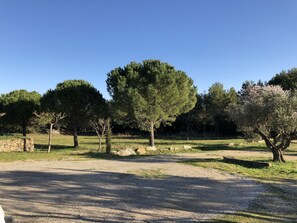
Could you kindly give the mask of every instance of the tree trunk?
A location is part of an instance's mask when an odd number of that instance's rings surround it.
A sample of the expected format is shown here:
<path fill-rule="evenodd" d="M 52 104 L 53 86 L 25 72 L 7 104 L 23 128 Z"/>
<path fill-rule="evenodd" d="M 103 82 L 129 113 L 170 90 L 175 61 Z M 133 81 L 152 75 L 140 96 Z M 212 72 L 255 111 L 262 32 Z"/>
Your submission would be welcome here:
<path fill-rule="evenodd" d="M 98 150 L 100 152 L 102 148 L 102 139 L 100 135 L 98 134 L 99 145 Z"/>
<path fill-rule="evenodd" d="M 283 135 L 283 138 L 281 144 L 277 146 L 276 143 L 277 142 L 275 138 L 273 143 L 270 141 L 268 136 L 263 133 L 263 132 L 256 128 L 254 131 L 256 133 L 260 135 L 265 142 L 266 146 L 270 149 L 273 155 L 273 161 L 276 162 L 285 162 L 285 160 L 283 156 L 283 150 L 284 150 L 290 146 L 291 139 L 290 138 L 288 135 Z"/>
<path fill-rule="evenodd" d="M 77 134 L 77 130 L 76 126 L 73 130 L 74 144 L 74 148 L 78 148 L 78 138 Z"/>
<path fill-rule="evenodd" d="M 111 136 L 112 132 L 111 131 L 110 120 L 109 118 L 105 121 L 107 122 L 107 126 L 106 139 L 106 154 L 110 154 L 111 150 Z"/>
<path fill-rule="evenodd" d="M 283 155 L 283 153 L 281 149 L 277 149 L 275 146 L 272 150 L 273 156 L 273 161 L 276 162 L 285 162 Z"/>
<path fill-rule="evenodd" d="M 27 133 L 26 129 L 26 125 L 23 125 L 22 128 L 23 138 L 24 144 L 23 151 L 27 151 L 27 142 L 26 133 Z"/>
<path fill-rule="evenodd" d="M 152 120 L 150 123 L 150 137 L 149 144 L 151 147 L 155 146 L 154 133 L 154 123 Z"/>
<path fill-rule="evenodd" d="M 48 143 L 48 151 L 46 152 L 50 153 L 51 149 L 51 145 L 52 135 L 53 125 L 55 124 L 51 123 L 50 124 L 49 132 Z"/>

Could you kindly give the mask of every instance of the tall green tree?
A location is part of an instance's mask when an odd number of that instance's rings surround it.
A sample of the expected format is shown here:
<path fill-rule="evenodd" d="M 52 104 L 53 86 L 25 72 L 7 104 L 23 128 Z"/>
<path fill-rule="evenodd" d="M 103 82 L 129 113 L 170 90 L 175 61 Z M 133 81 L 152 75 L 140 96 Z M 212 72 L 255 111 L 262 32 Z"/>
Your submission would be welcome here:
<path fill-rule="evenodd" d="M 26 149 L 26 143 L 27 129 L 31 122 L 34 116 L 33 112 L 39 108 L 41 95 L 35 91 L 29 92 L 25 90 L 16 90 L 7 94 L 3 94 L 0 98 L 0 102 L 3 106 L 3 110 L 6 114 L 1 121 L 13 125 L 17 125 L 22 128 L 22 132 L 24 139 L 24 152 Z"/>
<path fill-rule="evenodd" d="M 275 75 L 268 83 L 268 84 L 273 85 L 277 85 L 281 86 L 284 90 L 297 90 L 297 68 L 292 68 L 292 69 L 287 71 L 283 71 L 278 74 Z"/>
<path fill-rule="evenodd" d="M 236 123 L 241 131 L 245 132 L 248 136 L 252 137 L 255 134 L 259 135 L 266 143 L 267 148 L 269 148 L 273 155 L 273 161 L 278 162 L 284 162 L 283 151 L 289 147 L 291 142 L 291 133 L 295 132 L 297 127 L 297 98 L 296 93 L 283 90 L 280 86 L 260 86 L 256 85 L 247 88 L 246 91 L 241 98 L 242 103 L 230 107 L 229 112 L 232 118 Z"/>
<path fill-rule="evenodd" d="M 78 137 L 77 133 L 79 128 L 88 126 L 89 122 L 95 111 L 97 111 L 99 107 L 105 104 L 102 94 L 94 87 L 89 83 L 83 80 L 67 80 L 58 84 L 51 94 L 53 94 L 56 99 L 52 105 L 53 111 L 57 112 L 61 112 L 66 114 L 66 116 L 63 120 L 68 128 L 72 130 L 73 134 L 74 144 L 74 148 L 78 147 Z"/>
<path fill-rule="evenodd" d="M 219 83 L 215 83 L 209 88 L 208 92 L 204 97 L 204 101 L 205 105 L 204 106 L 206 111 L 205 114 L 207 115 L 209 122 L 210 120 L 209 124 L 214 127 L 214 132 L 217 134 L 222 133 L 227 130 L 226 129 L 227 126 L 232 126 L 232 124 L 227 111 L 227 107 L 231 104 L 237 103 L 238 99 L 238 96 L 234 88 L 230 88 L 229 90 L 225 90 L 223 84 Z"/>
<path fill-rule="evenodd" d="M 150 132 L 150 146 L 154 146 L 154 131 L 159 127 L 161 123 L 165 124 L 169 124 L 175 121 L 176 117 L 181 114 L 189 111 L 196 105 L 196 88 L 194 87 L 192 79 L 187 76 L 185 72 L 177 70 L 172 66 L 157 60 L 146 60 L 141 63 L 132 62 L 123 68 L 117 68 L 111 71 L 108 75 L 107 83 L 108 91 L 112 97 L 115 116 L 114 115 L 116 121 L 129 122 L 130 124 L 134 124 L 141 129 Z"/>

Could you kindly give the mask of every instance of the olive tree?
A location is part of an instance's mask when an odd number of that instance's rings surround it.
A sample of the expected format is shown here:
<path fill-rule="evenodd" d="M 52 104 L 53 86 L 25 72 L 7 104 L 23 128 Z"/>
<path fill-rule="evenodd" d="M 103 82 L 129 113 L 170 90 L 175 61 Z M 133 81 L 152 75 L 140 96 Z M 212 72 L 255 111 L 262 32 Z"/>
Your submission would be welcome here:
<path fill-rule="evenodd" d="M 231 116 L 241 130 L 248 135 L 257 134 L 265 141 L 266 145 L 271 151 L 273 155 L 273 161 L 278 162 L 285 162 L 283 155 L 283 151 L 289 147 L 291 142 L 291 133 L 296 132 L 297 122 L 297 97 L 294 93 L 284 90 L 279 86 L 274 86 L 268 85 L 266 86 L 254 86 L 248 87 L 242 97 L 242 103 L 237 105 L 230 106 L 229 111 Z"/>
<path fill-rule="evenodd" d="M 22 132 L 24 139 L 24 152 L 26 149 L 26 141 L 27 129 L 32 120 L 34 116 L 33 112 L 38 109 L 40 105 L 40 101 L 41 95 L 35 91 L 29 92 L 25 90 L 16 90 L 7 94 L 3 94 L 0 98 L 0 102 L 3 107 L 3 111 L 7 114 L 1 119 L 6 123 L 19 126 L 22 128 Z"/>
<path fill-rule="evenodd" d="M 95 110 L 97 110 L 97 107 L 105 103 L 105 101 L 99 91 L 89 83 L 83 80 L 67 80 L 57 85 L 52 94 L 54 94 L 56 98 L 54 105 L 52 104 L 53 111 L 57 112 L 61 112 L 66 114 L 66 116 L 63 121 L 64 121 L 67 127 L 71 129 L 73 133 L 74 145 L 75 148 L 78 147 L 78 139 L 77 132 L 79 128 L 88 126 L 90 120 Z"/>
<path fill-rule="evenodd" d="M 115 121 L 134 124 L 141 129 L 150 132 L 150 146 L 154 146 L 154 130 L 158 128 L 162 122 L 164 124 L 169 124 L 175 121 L 176 117 L 181 114 L 189 111 L 196 105 L 196 88 L 194 87 L 192 79 L 187 76 L 185 72 L 177 70 L 172 66 L 157 60 L 146 60 L 141 63 L 132 62 L 123 68 L 117 68 L 108 73 L 107 85 L 108 91 L 112 97 L 113 101 L 113 109 Z"/>

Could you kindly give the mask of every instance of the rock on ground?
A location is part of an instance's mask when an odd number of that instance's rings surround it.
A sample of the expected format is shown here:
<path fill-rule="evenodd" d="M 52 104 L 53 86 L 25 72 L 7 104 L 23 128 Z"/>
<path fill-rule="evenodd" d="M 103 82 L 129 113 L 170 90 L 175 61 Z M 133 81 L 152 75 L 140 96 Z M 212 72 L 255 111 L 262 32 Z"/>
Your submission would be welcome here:
<path fill-rule="evenodd" d="M 137 148 L 135 152 L 136 152 L 137 155 L 145 155 L 146 153 L 146 149 L 144 148 Z"/>
<path fill-rule="evenodd" d="M 117 155 L 122 156 L 126 156 L 137 155 L 134 150 L 130 148 L 128 148 L 118 151 Z"/>

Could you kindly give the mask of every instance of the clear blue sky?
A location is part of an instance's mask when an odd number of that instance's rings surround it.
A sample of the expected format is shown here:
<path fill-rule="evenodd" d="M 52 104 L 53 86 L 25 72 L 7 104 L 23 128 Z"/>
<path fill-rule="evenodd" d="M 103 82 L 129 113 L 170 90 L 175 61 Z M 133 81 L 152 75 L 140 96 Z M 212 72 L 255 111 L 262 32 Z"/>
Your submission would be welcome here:
<path fill-rule="evenodd" d="M 222 82 L 226 88 L 233 86 L 238 90 L 244 80 L 269 80 L 274 74 L 297 66 L 297 0 L 291 0 L 109 0 L 0 0 L 0 93 L 5 93 L 17 89 L 36 90 L 43 94 L 48 88 L 55 88 L 56 84 L 67 79 L 83 79 L 89 81 L 102 92 L 105 97 L 109 97 L 106 91 L 106 74 L 114 68 L 125 65 L 132 61 L 140 62 L 146 59 L 159 59 L 172 65 L 179 69 L 184 71 L 192 78 L 200 93 L 207 89 L 215 82 Z"/>

